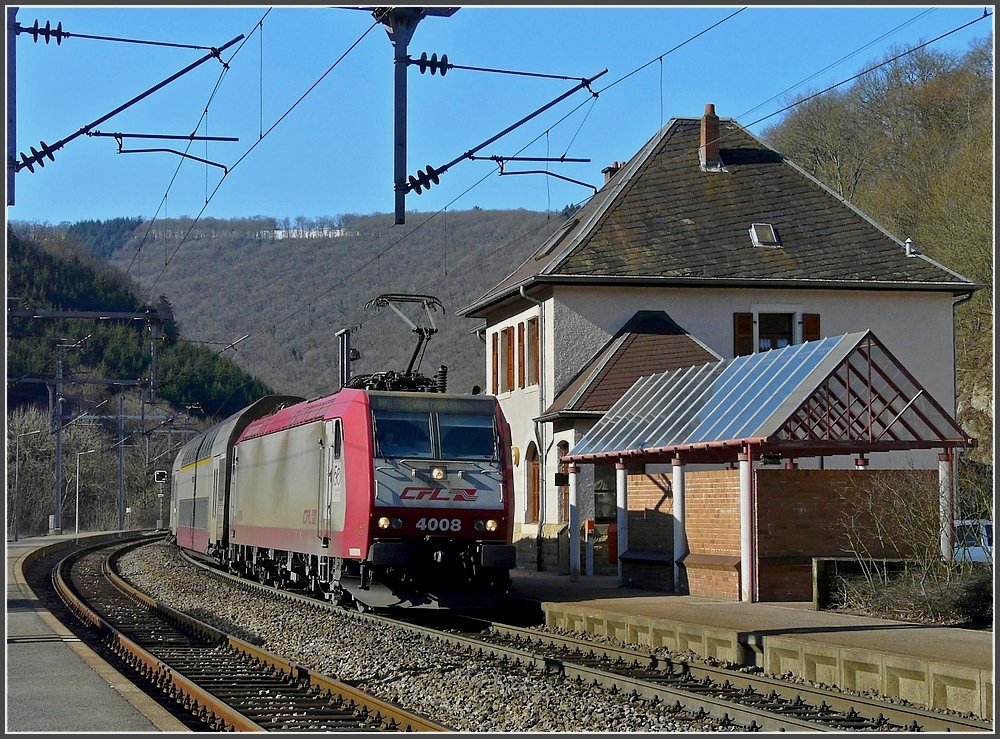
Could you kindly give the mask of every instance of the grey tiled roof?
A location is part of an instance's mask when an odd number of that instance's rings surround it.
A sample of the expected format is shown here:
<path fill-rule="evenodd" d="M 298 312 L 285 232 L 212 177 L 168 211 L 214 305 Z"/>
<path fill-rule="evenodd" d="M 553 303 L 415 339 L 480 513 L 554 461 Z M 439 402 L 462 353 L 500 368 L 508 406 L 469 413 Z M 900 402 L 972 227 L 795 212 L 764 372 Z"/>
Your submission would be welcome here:
<path fill-rule="evenodd" d="M 540 418 L 547 419 L 557 416 L 584 415 L 599 417 L 613 405 L 640 377 L 679 368 L 718 362 L 720 357 L 690 335 L 662 311 L 638 311 L 577 374 L 556 397 L 552 404 Z"/>
<path fill-rule="evenodd" d="M 731 120 L 720 120 L 720 155 L 725 171 L 704 171 L 699 163 L 700 119 L 673 119 L 630 160 L 570 221 L 502 282 L 461 313 L 482 316 L 481 310 L 516 293 L 519 287 L 538 283 L 594 281 L 605 283 L 652 282 L 656 284 L 735 284 L 751 287 L 895 288 L 968 292 L 977 287 L 969 280 L 922 255 L 907 257 L 903 242 Z M 780 235 L 781 248 L 754 247 L 748 231 L 752 223 L 770 223 Z"/>

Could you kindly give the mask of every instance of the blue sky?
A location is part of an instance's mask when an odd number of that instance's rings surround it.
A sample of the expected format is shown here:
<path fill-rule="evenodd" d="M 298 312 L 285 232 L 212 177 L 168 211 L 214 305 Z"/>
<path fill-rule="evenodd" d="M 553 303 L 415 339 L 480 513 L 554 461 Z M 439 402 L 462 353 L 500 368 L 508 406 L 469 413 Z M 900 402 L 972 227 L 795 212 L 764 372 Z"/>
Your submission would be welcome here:
<path fill-rule="evenodd" d="M 219 47 L 242 34 L 248 38 L 223 52 L 229 71 L 213 59 L 95 128 L 102 132 L 239 137 L 239 142 L 194 142 L 188 153 L 227 166 L 229 170 L 165 153 L 119 154 L 114 139 L 77 135 L 40 168 L 18 171 L 8 219 L 46 223 L 118 217 L 323 217 L 393 211 L 393 50 L 386 32 L 367 11 L 323 6 L 160 7 L 156 6 L 72 7 L 23 5 L 16 16 L 22 26 L 58 24 L 75 36 L 47 44 L 24 33 L 17 37 L 17 153 L 68 137 L 202 57 L 206 51 L 84 39 L 81 34 Z M 443 77 L 408 68 L 408 172 L 451 162 L 572 88 L 579 79 L 609 70 L 591 85 L 596 98 L 583 89 L 480 151 L 479 156 L 583 157 L 588 163 L 509 163 L 506 170 L 544 169 L 600 187 L 602 169 L 614 160 L 628 160 L 670 117 L 698 117 L 711 102 L 721 117 L 732 117 L 756 134 L 781 117 L 763 119 L 788 104 L 791 95 L 818 91 L 884 59 L 982 17 L 985 6 L 611 6 L 464 6 L 451 17 L 429 17 L 418 23 L 408 53 L 446 54 L 452 64 L 566 76 L 565 80 L 452 69 Z M 495 162 L 461 160 L 429 190 L 406 196 L 406 211 L 468 210 L 474 207 L 555 210 L 586 200 L 591 188 L 546 175 L 499 176 Z M 930 45 L 933 50 L 965 51 L 972 41 L 992 34 L 992 16 Z M 185 142 L 126 139 L 126 148 L 184 148 Z"/>

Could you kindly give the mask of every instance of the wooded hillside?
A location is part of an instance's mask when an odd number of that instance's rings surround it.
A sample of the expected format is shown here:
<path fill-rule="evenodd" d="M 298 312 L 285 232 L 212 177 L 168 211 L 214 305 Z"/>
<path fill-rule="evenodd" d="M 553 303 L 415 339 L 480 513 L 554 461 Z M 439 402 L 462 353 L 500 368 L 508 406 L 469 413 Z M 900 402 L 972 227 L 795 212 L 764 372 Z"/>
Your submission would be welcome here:
<path fill-rule="evenodd" d="M 10 308 L 133 313 L 141 318 L 149 308 L 166 317 L 157 349 L 157 395 L 177 408 L 197 402 L 209 416 L 225 417 L 270 391 L 266 384 L 207 347 L 192 345 L 180 338 L 169 301 L 162 297 L 154 306 L 142 303 L 127 277 L 87 253 L 72 236 L 38 228 L 23 238 L 10 229 L 7 235 L 7 288 Z M 68 414 L 73 409 L 74 397 L 94 399 L 112 390 L 107 386 L 91 387 L 70 382 L 75 379 L 147 380 L 151 377 L 150 337 L 142 321 L 104 321 L 93 319 L 48 319 L 8 318 L 7 346 L 8 407 L 29 400 L 44 407 L 48 401 L 45 385 L 29 381 L 55 378 L 56 364 L 61 360 Z"/>
<path fill-rule="evenodd" d="M 419 370 L 430 377 L 441 364 L 448 367 L 448 390 L 467 393 L 473 385 L 485 385 L 484 343 L 474 333 L 475 323 L 455 314 L 516 268 L 565 217 L 529 211 L 475 210 L 434 214 L 410 213 L 405 226 L 394 226 L 391 213 L 281 224 L 268 217 L 225 221 L 164 220 L 137 228 L 125 245 L 111 256 L 111 263 L 129 272 L 147 290 L 168 295 L 185 336 L 220 349 L 248 335 L 226 354 L 280 392 L 313 397 L 339 388 L 339 354 L 336 333 L 343 328 L 353 328 L 352 345 L 362 357 L 351 366 L 354 374 L 406 368 L 416 344 L 416 335 L 390 308 L 364 310 L 365 303 L 382 293 L 419 293 L 437 296 L 446 310 L 433 316 L 439 332 L 429 341 Z M 428 319 L 413 306 L 403 311 L 419 326 Z"/>

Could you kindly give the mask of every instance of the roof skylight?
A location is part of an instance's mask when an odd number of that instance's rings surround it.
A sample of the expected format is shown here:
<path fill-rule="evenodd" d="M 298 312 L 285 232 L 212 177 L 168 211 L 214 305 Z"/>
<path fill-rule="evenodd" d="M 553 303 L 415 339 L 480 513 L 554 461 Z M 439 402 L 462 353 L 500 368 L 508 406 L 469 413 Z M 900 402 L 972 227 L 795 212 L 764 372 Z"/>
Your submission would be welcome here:
<path fill-rule="evenodd" d="M 762 247 L 777 248 L 781 246 L 781 242 L 776 230 L 771 224 L 765 223 L 753 223 L 749 230 L 751 238 L 755 247 Z"/>

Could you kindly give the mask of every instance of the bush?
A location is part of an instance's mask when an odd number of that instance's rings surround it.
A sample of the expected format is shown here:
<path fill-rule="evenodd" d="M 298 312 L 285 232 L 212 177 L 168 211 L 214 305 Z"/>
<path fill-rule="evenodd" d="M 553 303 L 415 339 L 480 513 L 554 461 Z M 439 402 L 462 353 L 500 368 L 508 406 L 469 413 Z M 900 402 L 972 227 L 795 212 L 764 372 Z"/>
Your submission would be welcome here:
<path fill-rule="evenodd" d="M 830 595 L 830 608 L 855 615 L 928 624 L 974 628 L 991 628 L 993 613 L 993 594 L 992 573 L 988 567 L 976 565 L 957 566 L 951 578 L 927 580 L 920 576 L 920 566 L 890 574 L 886 582 L 875 582 L 864 576 L 841 575 L 834 578 Z"/>

